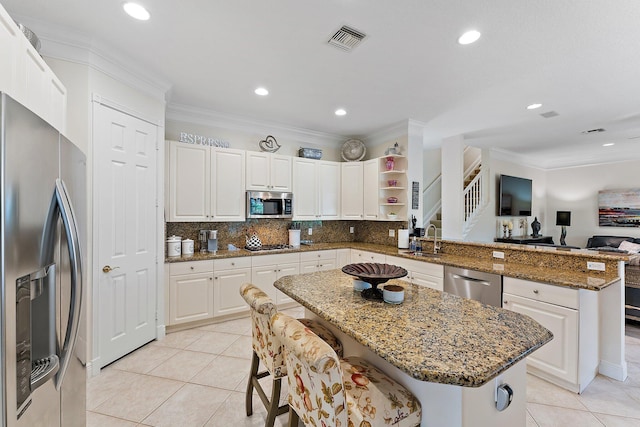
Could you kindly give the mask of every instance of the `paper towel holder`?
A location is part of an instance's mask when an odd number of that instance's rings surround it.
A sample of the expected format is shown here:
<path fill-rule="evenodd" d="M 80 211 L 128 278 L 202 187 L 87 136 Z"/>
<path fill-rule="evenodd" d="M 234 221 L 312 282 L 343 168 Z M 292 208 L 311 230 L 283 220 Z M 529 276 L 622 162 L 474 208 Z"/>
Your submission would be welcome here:
<path fill-rule="evenodd" d="M 399 229 L 398 232 L 398 248 L 401 249 L 408 249 L 409 247 L 409 230 L 407 229 Z"/>

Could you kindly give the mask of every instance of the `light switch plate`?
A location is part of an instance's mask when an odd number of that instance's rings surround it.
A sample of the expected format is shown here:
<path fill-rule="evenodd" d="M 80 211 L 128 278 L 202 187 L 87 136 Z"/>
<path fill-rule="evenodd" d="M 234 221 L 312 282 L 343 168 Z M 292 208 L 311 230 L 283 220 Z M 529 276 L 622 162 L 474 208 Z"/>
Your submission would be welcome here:
<path fill-rule="evenodd" d="M 587 266 L 588 270 L 605 271 L 605 263 L 601 262 L 587 262 Z"/>
<path fill-rule="evenodd" d="M 500 259 L 504 259 L 504 252 L 498 251 L 493 251 L 493 257 L 496 258 Z"/>
<path fill-rule="evenodd" d="M 312 235 L 312 228 L 308 228 L 308 235 Z"/>
<path fill-rule="evenodd" d="M 395 237 L 395 230 L 393 229 L 389 229 L 389 237 Z"/>
<path fill-rule="evenodd" d="M 354 228 L 352 225 L 349 229 L 349 231 L 352 235 L 354 232 Z"/>

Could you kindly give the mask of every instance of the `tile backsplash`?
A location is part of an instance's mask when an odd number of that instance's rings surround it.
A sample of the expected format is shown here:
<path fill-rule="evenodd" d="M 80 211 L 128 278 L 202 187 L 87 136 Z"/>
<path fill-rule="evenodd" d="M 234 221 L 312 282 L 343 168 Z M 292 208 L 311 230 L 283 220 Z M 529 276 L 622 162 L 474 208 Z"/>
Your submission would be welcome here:
<path fill-rule="evenodd" d="M 218 230 L 218 249 L 227 249 L 229 243 L 239 248 L 245 247 L 245 236 L 250 229 L 256 232 L 263 244 L 288 244 L 288 231 L 293 225 L 301 230 L 301 240 L 312 240 L 318 243 L 351 242 L 361 242 L 395 246 L 398 237 L 389 237 L 389 229 L 395 230 L 407 227 L 403 221 L 391 222 L 361 221 L 292 221 L 277 219 L 250 219 L 244 222 L 180 222 L 166 223 L 166 237 L 175 235 L 185 239 L 189 238 L 194 240 L 196 252 L 200 249 L 198 240 L 199 230 Z M 308 234 L 308 228 L 312 228 L 312 235 Z M 350 233 L 350 227 L 354 227 L 354 233 Z"/>

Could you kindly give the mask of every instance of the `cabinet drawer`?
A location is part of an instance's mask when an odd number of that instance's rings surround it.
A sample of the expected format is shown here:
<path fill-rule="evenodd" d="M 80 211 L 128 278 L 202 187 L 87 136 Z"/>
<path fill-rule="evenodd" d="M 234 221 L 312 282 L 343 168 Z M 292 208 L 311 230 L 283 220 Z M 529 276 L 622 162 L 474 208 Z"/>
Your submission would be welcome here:
<path fill-rule="evenodd" d="M 169 272 L 170 270 L 170 276 L 199 273 L 213 273 L 213 260 L 206 260 L 204 261 L 191 261 L 170 263 Z"/>
<path fill-rule="evenodd" d="M 300 254 L 296 252 L 296 253 L 269 254 L 267 255 L 255 255 L 251 257 L 251 266 L 256 267 L 270 265 L 275 265 L 289 263 L 300 263 Z"/>
<path fill-rule="evenodd" d="M 365 251 L 352 249 L 351 256 L 351 263 L 386 263 L 386 255 Z"/>
<path fill-rule="evenodd" d="M 316 260 L 321 259 L 336 259 L 337 254 L 337 250 L 321 250 L 323 251 L 301 252 L 300 255 L 300 261 L 303 262 Z"/>
<path fill-rule="evenodd" d="M 428 275 L 442 279 L 444 276 L 444 266 L 442 265 L 430 263 L 422 261 L 414 260 L 406 260 L 404 264 L 407 266 L 403 267 L 414 272 L 419 272 L 423 274 Z"/>
<path fill-rule="evenodd" d="M 251 257 L 247 256 L 248 257 L 239 257 L 220 259 L 216 259 L 213 266 L 215 271 L 231 269 L 244 268 L 251 268 Z"/>
<path fill-rule="evenodd" d="M 503 293 L 507 293 L 548 303 L 575 309 L 579 309 L 579 294 L 578 290 L 569 288 L 508 277 L 503 277 Z"/>

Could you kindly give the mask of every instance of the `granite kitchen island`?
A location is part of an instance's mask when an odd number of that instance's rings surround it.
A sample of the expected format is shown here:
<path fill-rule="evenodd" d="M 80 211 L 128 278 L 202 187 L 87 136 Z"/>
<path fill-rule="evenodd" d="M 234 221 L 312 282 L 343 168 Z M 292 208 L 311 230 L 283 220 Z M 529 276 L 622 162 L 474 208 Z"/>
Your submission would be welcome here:
<path fill-rule="evenodd" d="M 335 331 L 343 342 L 346 355 L 358 355 L 371 361 L 414 393 L 420 401 L 423 409 L 423 426 L 524 426 L 526 413 L 526 372 L 524 358 L 553 338 L 550 332 L 529 317 L 445 293 L 395 280 L 387 282 L 405 287 L 405 299 L 402 304 L 393 305 L 378 301 L 366 300 L 353 290 L 352 277 L 339 270 L 283 277 L 275 282 L 275 287 L 306 307 L 307 315 L 316 317 Z M 510 406 L 503 411 L 497 411 L 495 403 L 496 387 L 507 383 L 513 391 L 513 399 Z"/>

